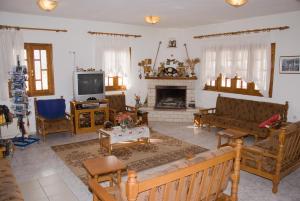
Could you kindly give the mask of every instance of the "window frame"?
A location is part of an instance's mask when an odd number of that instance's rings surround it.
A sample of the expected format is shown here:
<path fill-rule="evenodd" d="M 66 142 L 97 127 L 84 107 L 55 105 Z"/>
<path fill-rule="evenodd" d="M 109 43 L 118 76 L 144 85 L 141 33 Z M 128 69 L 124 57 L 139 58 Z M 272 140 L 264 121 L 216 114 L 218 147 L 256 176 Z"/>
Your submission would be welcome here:
<path fill-rule="evenodd" d="M 119 76 L 106 76 L 105 79 L 108 79 L 108 83 L 111 78 L 113 79 L 113 83 L 110 87 L 109 85 L 105 86 L 105 90 L 108 91 L 122 91 L 126 90 L 126 85 L 124 85 L 124 78 Z M 119 82 L 119 78 L 122 78 L 122 83 L 120 84 Z"/>
<path fill-rule="evenodd" d="M 237 88 L 237 82 L 244 82 L 237 76 L 235 76 L 235 77 L 231 79 L 229 78 L 225 78 L 225 86 L 226 87 L 222 86 L 222 74 L 220 74 L 216 80 L 211 80 L 209 84 L 207 82 L 205 85 L 203 89 L 203 90 L 210 91 L 221 92 L 238 94 L 256 96 L 263 96 L 260 91 L 255 88 L 255 83 L 253 82 L 249 82 L 248 81 L 246 89 L 241 86 L 241 88 Z M 274 75 L 275 61 L 276 47 L 276 43 L 271 43 L 271 69 L 270 73 L 269 94 L 269 98 L 272 98 L 273 92 L 273 85 Z M 227 80 L 230 80 L 230 86 L 227 87 Z"/>
<path fill-rule="evenodd" d="M 52 44 L 44 43 L 24 43 L 24 49 L 26 50 L 27 58 L 28 79 L 28 90 L 27 92 L 28 96 L 32 97 L 37 96 L 43 96 L 54 95 L 55 93 L 54 79 L 53 66 L 53 53 Z M 36 90 L 35 80 L 34 57 L 34 50 L 36 49 L 41 50 L 46 50 L 47 60 L 47 69 L 48 89 L 46 90 Z"/>

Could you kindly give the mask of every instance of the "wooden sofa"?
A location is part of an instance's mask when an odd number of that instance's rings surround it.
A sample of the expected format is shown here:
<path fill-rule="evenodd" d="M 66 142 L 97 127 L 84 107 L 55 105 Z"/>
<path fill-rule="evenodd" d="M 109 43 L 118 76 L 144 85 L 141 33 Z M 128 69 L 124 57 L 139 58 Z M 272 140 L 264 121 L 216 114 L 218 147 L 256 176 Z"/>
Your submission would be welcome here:
<path fill-rule="evenodd" d="M 93 201 L 163 201 L 186 201 L 184 200 L 195 201 L 204 200 L 211 201 L 215 200 L 220 201 L 238 201 L 238 189 L 240 166 L 240 154 L 242 143 L 239 139 L 235 148 L 229 147 L 224 147 L 219 150 L 204 152 L 189 160 L 182 160 L 185 162 L 169 165 L 171 166 L 152 177 L 138 182 L 136 173 L 133 171 L 128 171 L 128 175 L 127 182 L 122 183 L 113 189 L 105 188 L 101 186 L 94 180 L 89 180 L 89 186 L 93 193 Z M 226 188 L 231 178 L 232 183 L 230 196 L 223 193 Z"/>
<path fill-rule="evenodd" d="M 279 183 L 282 178 L 290 173 L 300 166 L 300 122 L 296 122 L 288 125 L 278 130 L 273 130 L 268 138 L 255 143 L 254 145 L 248 146 L 244 146 L 242 149 L 242 156 L 241 169 L 246 171 L 268 179 L 273 182 L 273 193 L 277 193 Z"/>
<path fill-rule="evenodd" d="M 251 135 L 253 135 L 257 138 L 266 138 L 269 134 L 269 129 L 265 128 L 259 128 L 259 124 L 264 121 L 268 119 L 275 114 L 280 114 L 283 122 L 287 122 L 288 103 L 284 104 L 271 103 L 240 99 L 231 98 L 227 97 L 223 97 L 219 95 L 216 102 L 216 107 L 202 110 L 200 110 L 201 116 L 201 125 L 205 124 L 209 127 L 213 125 L 214 126 L 222 128 L 227 128 L 236 129 L 247 132 Z"/>
<path fill-rule="evenodd" d="M 19 188 L 11 168 L 10 163 L 8 160 L 3 158 L 3 153 L 1 153 L 5 150 L 0 149 L 0 195 L 0 201 L 24 201 L 23 196 Z"/>

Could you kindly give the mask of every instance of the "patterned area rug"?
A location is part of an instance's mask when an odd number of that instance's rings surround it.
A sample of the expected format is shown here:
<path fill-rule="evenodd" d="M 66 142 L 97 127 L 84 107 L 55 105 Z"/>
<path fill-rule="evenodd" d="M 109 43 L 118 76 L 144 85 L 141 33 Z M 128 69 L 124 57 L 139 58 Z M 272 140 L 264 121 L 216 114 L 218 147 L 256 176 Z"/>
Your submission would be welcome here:
<path fill-rule="evenodd" d="M 197 154 L 208 150 L 207 149 L 184 142 L 180 140 L 151 131 L 151 143 L 147 144 L 128 144 L 125 146 L 119 146 L 113 147 L 112 154 L 125 163 L 130 170 L 140 171 L 151 168 L 178 160 L 190 155 Z M 56 153 L 79 178 L 86 184 L 87 180 L 86 170 L 82 167 L 82 162 L 87 159 L 109 155 L 105 149 L 100 148 L 98 139 L 91 140 L 67 144 L 54 146 L 51 147 Z"/>

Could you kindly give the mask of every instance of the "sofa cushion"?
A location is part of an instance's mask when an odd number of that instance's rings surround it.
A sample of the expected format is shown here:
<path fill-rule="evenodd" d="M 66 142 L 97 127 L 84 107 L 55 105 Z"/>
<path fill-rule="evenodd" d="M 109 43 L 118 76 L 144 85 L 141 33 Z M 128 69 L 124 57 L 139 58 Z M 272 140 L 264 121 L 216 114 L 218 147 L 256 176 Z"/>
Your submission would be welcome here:
<path fill-rule="evenodd" d="M 58 119 L 64 118 L 66 108 L 65 99 L 49 99 L 47 100 L 37 100 L 36 102 L 37 110 L 38 114 L 46 119 L 51 119 L 49 120 Z"/>
<path fill-rule="evenodd" d="M 22 194 L 16 182 L 16 180 L 12 172 L 11 167 L 8 160 L 4 159 L 0 159 L 0 201 L 24 201 Z"/>
<path fill-rule="evenodd" d="M 126 106 L 125 101 L 125 95 L 121 94 L 116 94 L 118 95 L 106 95 L 106 97 L 109 101 L 109 108 L 116 110 L 116 112 L 122 112 L 126 111 L 125 104 Z"/>

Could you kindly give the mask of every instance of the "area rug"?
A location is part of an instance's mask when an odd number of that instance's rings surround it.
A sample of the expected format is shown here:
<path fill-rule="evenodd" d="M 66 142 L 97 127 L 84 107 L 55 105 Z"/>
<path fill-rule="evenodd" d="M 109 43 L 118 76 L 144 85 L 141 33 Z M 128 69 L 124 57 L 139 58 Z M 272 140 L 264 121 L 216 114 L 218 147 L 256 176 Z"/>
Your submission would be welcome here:
<path fill-rule="evenodd" d="M 128 146 L 117 147 L 113 147 L 112 154 L 125 163 L 130 170 L 140 171 L 151 168 L 178 160 L 190 155 L 197 154 L 208 150 L 199 146 L 190 144 L 174 138 L 161 134 L 157 132 L 151 131 L 150 144 L 128 144 Z M 87 182 L 87 175 L 86 170 L 82 167 L 82 162 L 88 159 L 109 155 L 106 150 L 100 147 L 98 138 L 90 140 L 67 144 L 52 146 L 52 148 L 56 153 L 77 176 L 86 184 Z"/>

